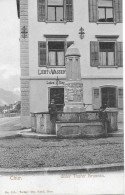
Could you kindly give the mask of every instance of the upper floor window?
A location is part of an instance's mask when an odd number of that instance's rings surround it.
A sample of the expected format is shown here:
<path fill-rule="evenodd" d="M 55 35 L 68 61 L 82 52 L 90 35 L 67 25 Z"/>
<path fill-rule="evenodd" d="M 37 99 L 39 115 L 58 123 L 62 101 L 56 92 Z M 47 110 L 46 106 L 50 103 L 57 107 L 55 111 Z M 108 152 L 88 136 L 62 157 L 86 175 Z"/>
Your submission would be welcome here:
<path fill-rule="evenodd" d="M 113 13 L 113 1 L 111 0 L 99 0 L 98 3 L 98 21 L 101 22 L 113 22 L 114 18 Z"/>
<path fill-rule="evenodd" d="M 115 42 L 99 42 L 99 62 L 100 66 L 115 66 Z"/>
<path fill-rule="evenodd" d="M 112 40 L 110 41 L 105 38 L 101 39 L 97 40 L 99 41 L 91 41 L 90 44 L 90 65 L 93 67 L 111 67 L 109 68 L 116 67 L 122 67 L 123 65 L 123 44 L 122 42 L 118 42 L 114 40 Z M 98 35 L 97 37 L 99 37 Z"/>
<path fill-rule="evenodd" d="M 89 22 L 102 23 L 122 23 L 122 0 L 89 0 Z"/>
<path fill-rule="evenodd" d="M 54 67 L 58 67 L 65 66 L 65 55 L 67 48 L 73 44 L 72 40 L 67 42 L 66 40 L 62 39 L 63 40 L 59 39 L 54 39 L 50 38 L 48 39 L 46 40 L 48 41 L 42 41 L 38 42 L 39 60 L 39 66 L 42 67 L 47 66 Z"/>
<path fill-rule="evenodd" d="M 43 22 L 72 22 L 73 20 L 73 0 L 38 0 L 38 21 Z"/>
<path fill-rule="evenodd" d="M 64 66 L 65 62 L 64 64 L 65 56 L 65 48 L 64 41 L 49 41 L 48 44 L 48 65 L 53 66 Z"/>
<path fill-rule="evenodd" d="M 63 21 L 64 19 L 64 9 L 63 0 L 48 0 L 48 20 L 51 21 Z"/>

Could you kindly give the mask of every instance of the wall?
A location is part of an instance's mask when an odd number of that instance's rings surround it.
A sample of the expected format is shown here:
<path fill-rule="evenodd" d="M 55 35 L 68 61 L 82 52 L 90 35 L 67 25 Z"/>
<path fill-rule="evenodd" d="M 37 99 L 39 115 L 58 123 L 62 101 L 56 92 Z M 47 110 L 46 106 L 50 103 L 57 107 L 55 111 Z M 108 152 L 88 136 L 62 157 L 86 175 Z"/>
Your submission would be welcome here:
<path fill-rule="evenodd" d="M 90 67 L 90 41 L 96 41 L 95 35 L 120 35 L 117 41 L 122 41 L 122 25 L 121 23 L 113 24 L 103 24 L 89 23 L 88 8 L 88 0 L 79 0 L 79 4 L 77 0 L 73 0 L 74 6 L 74 22 L 60 23 L 52 23 L 38 22 L 37 19 L 37 0 L 36 1 L 32 0 L 29 0 L 29 35 L 30 41 L 29 41 L 30 69 L 30 76 L 35 76 L 42 77 L 44 76 L 38 76 L 38 41 L 44 41 L 46 40 L 43 35 L 46 34 L 66 34 L 70 36 L 67 39 L 67 41 L 74 41 L 76 46 L 79 48 L 81 55 L 81 67 L 82 77 L 92 77 L 90 76 L 96 77 L 105 76 L 110 77 L 112 76 L 117 78 L 122 77 L 122 68 L 111 68 L 105 69 L 107 68 L 101 68 L 99 69 Z M 84 39 L 81 40 L 79 37 L 79 30 L 82 26 L 83 27 L 85 31 L 85 35 Z M 64 75 L 61 76 L 64 77 Z"/>

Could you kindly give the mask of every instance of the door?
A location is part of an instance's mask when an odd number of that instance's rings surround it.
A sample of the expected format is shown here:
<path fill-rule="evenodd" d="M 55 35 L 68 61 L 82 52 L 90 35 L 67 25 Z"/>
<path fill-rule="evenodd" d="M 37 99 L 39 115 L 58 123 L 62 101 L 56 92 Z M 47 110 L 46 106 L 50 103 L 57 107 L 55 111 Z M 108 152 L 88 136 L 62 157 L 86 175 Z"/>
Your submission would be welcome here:
<path fill-rule="evenodd" d="M 63 87 L 61 88 L 56 87 L 54 88 L 50 88 L 50 103 L 53 98 L 55 101 L 55 103 L 57 107 L 57 111 L 63 111 L 64 101 L 64 88 Z"/>
<path fill-rule="evenodd" d="M 101 89 L 101 94 L 102 92 L 101 96 L 102 94 L 102 106 L 106 106 L 105 105 L 111 108 L 116 108 L 116 88 L 110 87 L 105 87 Z"/>

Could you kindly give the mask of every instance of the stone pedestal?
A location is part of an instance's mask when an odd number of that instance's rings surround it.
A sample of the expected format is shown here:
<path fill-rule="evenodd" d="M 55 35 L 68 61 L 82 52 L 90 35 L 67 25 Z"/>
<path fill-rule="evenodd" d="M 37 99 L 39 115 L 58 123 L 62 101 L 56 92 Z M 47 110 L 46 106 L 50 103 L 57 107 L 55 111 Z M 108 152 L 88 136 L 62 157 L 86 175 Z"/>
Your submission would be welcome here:
<path fill-rule="evenodd" d="M 107 108 L 106 110 L 108 118 L 109 125 L 108 128 L 108 132 L 113 132 L 118 130 L 118 124 L 117 126 L 118 122 L 117 120 L 118 116 L 118 110 L 114 108 L 115 109 L 111 108 Z"/>
<path fill-rule="evenodd" d="M 85 110 L 83 104 L 83 83 L 80 81 L 67 81 L 64 86 L 65 94 L 65 101 L 64 112 L 84 112 Z"/>
<path fill-rule="evenodd" d="M 42 113 L 44 114 L 40 113 L 36 113 L 38 114 L 32 114 L 31 117 L 31 127 L 32 131 L 36 131 L 34 132 L 39 133 L 46 135 L 44 134 L 51 134 L 51 135 L 56 133 L 55 128 L 55 123 L 53 123 L 50 119 L 50 114 L 48 113 Z"/>

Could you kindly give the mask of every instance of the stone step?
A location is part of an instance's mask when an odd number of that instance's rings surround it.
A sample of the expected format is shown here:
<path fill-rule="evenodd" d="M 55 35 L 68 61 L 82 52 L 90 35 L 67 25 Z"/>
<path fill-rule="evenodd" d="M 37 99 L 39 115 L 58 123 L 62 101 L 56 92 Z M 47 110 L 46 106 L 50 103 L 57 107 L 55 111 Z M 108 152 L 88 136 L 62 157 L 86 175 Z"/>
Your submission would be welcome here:
<path fill-rule="evenodd" d="M 108 137 L 124 137 L 124 134 L 122 133 L 108 133 Z"/>
<path fill-rule="evenodd" d="M 24 131 L 26 132 L 19 132 L 18 135 L 22 136 L 20 137 L 34 138 L 41 138 L 46 139 L 57 138 L 57 136 L 56 135 L 46 134 L 41 134 L 30 131 L 31 132 L 27 131 L 28 132 Z"/>

